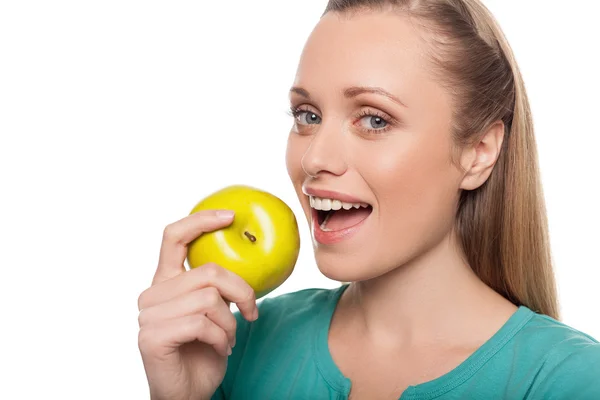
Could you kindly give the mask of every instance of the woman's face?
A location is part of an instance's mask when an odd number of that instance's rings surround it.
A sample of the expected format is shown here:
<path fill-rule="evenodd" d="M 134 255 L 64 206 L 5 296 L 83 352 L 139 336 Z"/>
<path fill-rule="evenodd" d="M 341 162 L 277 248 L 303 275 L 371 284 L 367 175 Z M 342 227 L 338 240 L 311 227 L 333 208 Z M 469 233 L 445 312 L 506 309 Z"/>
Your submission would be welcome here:
<path fill-rule="evenodd" d="M 378 276 L 410 261 L 441 241 L 453 226 L 462 174 L 451 162 L 451 139 L 450 134 L 451 112 L 448 93 L 432 79 L 423 53 L 424 44 L 407 19 L 393 14 L 365 13 L 348 18 L 329 13 L 320 20 L 311 34 L 302 53 L 290 98 L 292 108 L 298 110 L 289 137 L 286 157 L 287 169 L 311 228 L 316 261 L 324 276 L 341 281 L 364 280 Z M 328 212 L 315 210 L 307 193 L 317 196 L 316 208 L 342 208 L 331 213 L 322 230 L 319 224 Z M 362 203 L 370 206 L 346 209 L 349 203 Z"/>

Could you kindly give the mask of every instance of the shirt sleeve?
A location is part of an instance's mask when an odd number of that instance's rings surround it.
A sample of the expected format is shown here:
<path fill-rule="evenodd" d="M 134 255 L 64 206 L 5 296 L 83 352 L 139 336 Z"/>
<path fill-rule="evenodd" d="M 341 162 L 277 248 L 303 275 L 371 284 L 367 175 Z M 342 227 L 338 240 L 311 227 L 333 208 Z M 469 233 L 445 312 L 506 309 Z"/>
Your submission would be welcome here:
<path fill-rule="evenodd" d="M 582 344 L 550 369 L 539 384 L 535 386 L 528 398 L 534 400 L 541 399 L 545 400 L 590 399 L 600 399 L 600 343 L 591 343 L 586 344 Z"/>

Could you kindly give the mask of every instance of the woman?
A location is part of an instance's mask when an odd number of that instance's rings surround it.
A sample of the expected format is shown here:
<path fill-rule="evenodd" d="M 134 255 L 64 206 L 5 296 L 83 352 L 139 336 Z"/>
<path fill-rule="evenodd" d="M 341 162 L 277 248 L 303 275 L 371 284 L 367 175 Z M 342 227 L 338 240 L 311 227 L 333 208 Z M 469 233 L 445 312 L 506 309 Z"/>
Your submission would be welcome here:
<path fill-rule="evenodd" d="M 600 397 L 600 345 L 597 340 L 560 322 L 532 122 L 524 84 L 508 43 L 488 10 L 476 0 L 427 0 L 419 1 L 331 0 L 305 45 L 290 96 L 294 124 L 289 136 L 286 165 L 311 229 L 316 260 L 324 276 L 346 283 L 336 290 L 309 289 L 263 300 L 258 307 L 251 288 L 240 277 L 214 264 L 185 272 L 186 245 L 201 234 L 228 226 L 235 217 L 226 210 L 196 213 L 166 227 L 159 262 L 152 286 L 139 296 L 140 347 L 153 399 L 595 399 Z M 229 303 L 235 301 L 241 312 L 231 313 Z"/>

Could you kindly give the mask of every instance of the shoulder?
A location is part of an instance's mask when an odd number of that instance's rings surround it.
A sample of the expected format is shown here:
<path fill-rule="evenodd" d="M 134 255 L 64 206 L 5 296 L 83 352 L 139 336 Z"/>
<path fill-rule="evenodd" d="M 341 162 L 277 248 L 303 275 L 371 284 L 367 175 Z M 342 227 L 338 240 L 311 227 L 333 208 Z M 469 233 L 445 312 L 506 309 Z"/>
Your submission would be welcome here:
<path fill-rule="evenodd" d="M 564 323 L 542 314 L 534 313 L 532 317 L 519 333 L 520 340 L 528 349 L 525 353 L 536 351 L 540 354 L 540 362 L 536 369 L 536 377 L 531 388 L 531 398 L 535 399 L 600 398 L 600 344 L 598 340 L 590 335 Z"/>
<path fill-rule="evenodd" d="M 580 353 L 587 355 L 592 358 L 597 357 L 600 349 L 600 344 L 598 340 L 590 335 L 562 322 L 543 314 L 532 312 L 532 317 L 519 333 L 521 340 L 528 342 L 530 346 L 536 347 L 545 353 L 545 363 L 556 362 L 560 363 L 564 359 Z"/>
<path fill-rule="evenodd" d="M 543 314 L 532 312 L 533 314 L 531 319 L 527 325 L 528 329 L 534 330 L 537 333 L 543 334 L 545 337 L 549 337 L 559 341 L 567 340 L 588 343 L 599 343 L 598 339 L 565 323 Z"/>

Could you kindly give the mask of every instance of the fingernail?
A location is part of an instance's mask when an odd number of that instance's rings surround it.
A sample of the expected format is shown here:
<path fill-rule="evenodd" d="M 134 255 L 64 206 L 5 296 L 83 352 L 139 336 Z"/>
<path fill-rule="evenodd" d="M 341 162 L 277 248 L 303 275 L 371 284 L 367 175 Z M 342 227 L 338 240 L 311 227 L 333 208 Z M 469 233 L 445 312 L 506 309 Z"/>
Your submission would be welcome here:
<path fill-rule="evenodd" d="M 232 354 L 232 350 L 231 346 L 228 346 L 227 350 L 227 354 L 230 355 Z"/>
<path fill-rule="evenodd" d="M 257 320 L 259 315 L 258 314 L 258 310 L 256 307 L 253 313 L 253 319 L 256 320 Z"/>
<path fill-rule="evenodd" d="M 230 210 L 219 210 L 216 212 L 216 216 L 221 219 L 229 219 L 233 217 L 234 216 L 234 212 Z"/>
<path fill-rule="evenodd" d="M 232 348 L 235 347 L 236 341 L 236 336 L 234 336 L 232 342 L 231 346 Z"/>

